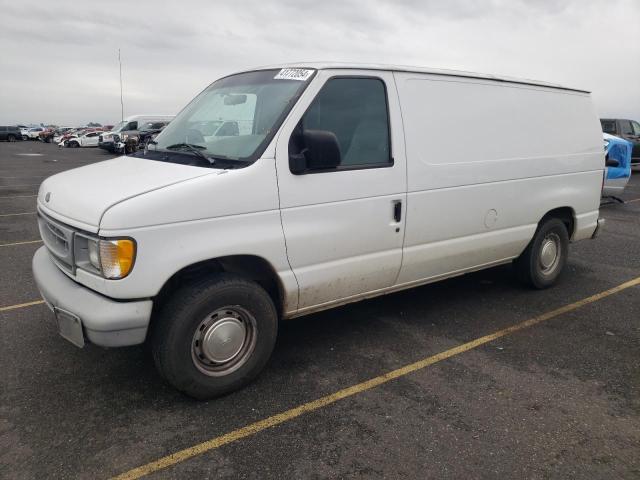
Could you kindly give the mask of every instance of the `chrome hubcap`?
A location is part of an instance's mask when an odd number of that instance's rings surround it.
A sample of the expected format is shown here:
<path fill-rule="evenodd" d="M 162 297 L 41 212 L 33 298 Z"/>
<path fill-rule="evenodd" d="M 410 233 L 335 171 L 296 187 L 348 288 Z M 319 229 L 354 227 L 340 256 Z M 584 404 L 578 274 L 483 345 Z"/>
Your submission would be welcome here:
<path fill-rule="evenodd" d="M 217 310 L 206 316 L 200 323 L 194 334 L 192 342 L 192 359 L 195 365 L 201 372 L 211 376 L 218 376 L 227 375 L 244 364 L 255 348 L 256 340 L 256 321 L 250 313 L 238 306 L 229 306 Z"/>
<path fill-rule="evenodd" d="M 244 342 L 246 334 L 246 330 L 243 324 L 235 318 L 224 318 L 207 328 L 202 341 L 202 351 L 206 358 L 213 362 L 220 363 L 226 362 L 232 360 L 240 351 Z"/>
<path fill-rule="evenodd" d="M 550 274 L 555 270 L 560 258 L 560 239 L 557 234 L 551 233 L 545 237 L 541 245 L 540 252 L 540 258 L 539 258 L 541 269 L 543 274 Z"/>

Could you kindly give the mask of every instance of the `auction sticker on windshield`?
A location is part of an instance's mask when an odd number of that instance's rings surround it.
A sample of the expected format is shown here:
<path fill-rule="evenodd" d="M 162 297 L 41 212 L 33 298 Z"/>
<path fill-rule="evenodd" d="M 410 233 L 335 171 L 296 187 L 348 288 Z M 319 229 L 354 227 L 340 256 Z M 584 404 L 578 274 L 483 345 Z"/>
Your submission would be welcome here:
<path fill-rule="evenodd" d="M 312 75 L 313 71 L 309 69 L 291 68 L 285 68 L 280 70 L 278 74 L 273 79 L 283 79 L 294 80 L 305 81 Z"/>

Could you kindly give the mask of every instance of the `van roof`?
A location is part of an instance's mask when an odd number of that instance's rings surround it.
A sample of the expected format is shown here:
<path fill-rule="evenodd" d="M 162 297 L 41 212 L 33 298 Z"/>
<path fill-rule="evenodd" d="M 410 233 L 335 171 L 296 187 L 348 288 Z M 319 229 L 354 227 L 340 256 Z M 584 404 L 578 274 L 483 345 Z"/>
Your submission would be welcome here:
<path fill-rule="evenodd" d="M 262 70 L 280 68 L 310 68 L 319 70 L 328 69 L 347 69 L 370 70 L 377 70 L 420 73 L 426 74 L 490 80 L 517 84 L 538 86 L 582 93 L 590 93 L 590 91 L 568 87 L 561 85 L 542 81 L 504 76 L 457 70 L 449 70 L 445 69 L 399 65 L 333 62 L 302 62 L 264 66 L 245 71 Z"/>

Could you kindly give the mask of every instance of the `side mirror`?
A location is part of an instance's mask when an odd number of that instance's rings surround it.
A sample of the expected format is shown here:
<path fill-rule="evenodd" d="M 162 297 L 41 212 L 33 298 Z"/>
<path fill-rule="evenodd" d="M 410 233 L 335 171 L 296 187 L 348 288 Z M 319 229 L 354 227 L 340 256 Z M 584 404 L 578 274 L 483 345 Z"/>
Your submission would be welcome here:
<path fill-rule="evenodd" d="M 605 161 L 605 165 L 608 167 L 620 167 L 620 163 L 618 160 L 612 159 L 607 156 L 606 160 Z"/>
<path fill-rule="evenodd" d="M 289 163 L 291 172 L 295 174 L 302 174 L 310 170 L 323 170 L 334 169 L 341 164 L 341 155 L 338 141 L 336 135 L 332 132 L 324 130 L 304 130 L 302 134 L 302 143 L 304 146 L 300 153 L 289 153 Z"/>

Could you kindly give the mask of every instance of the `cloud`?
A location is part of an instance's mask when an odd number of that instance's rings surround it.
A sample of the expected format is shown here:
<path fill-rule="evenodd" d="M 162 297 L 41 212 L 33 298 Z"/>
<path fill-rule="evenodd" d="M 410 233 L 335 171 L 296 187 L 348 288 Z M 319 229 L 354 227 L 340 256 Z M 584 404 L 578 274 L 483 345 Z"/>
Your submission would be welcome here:
<path fill-rule="evenodd" d="M 248 67 L 285 62 L 323 60 L 401 64 L 460 69 L 544 80 L 592 90 L 595 103 L 601 115 L 640 118 L 640 57 L 640 3 L 635 0 L 433 0 L 323 0 L 308 0 L 211 2 L 204 0 L 185 2 L 137 2 L 111 1 L 107 3 L 59 1 L 50 6 L 37 6 L 27 9 L 19 3 L 0 0 L 0 41 L 4 48 L 0 60 L 0 123 L 47 122 L 62 124 L 77 124 L 93 121 L 115 123 L 120 116 L 117 50 L 122 48 L 125 113 L 175 113 L 215 78 Z"/>

